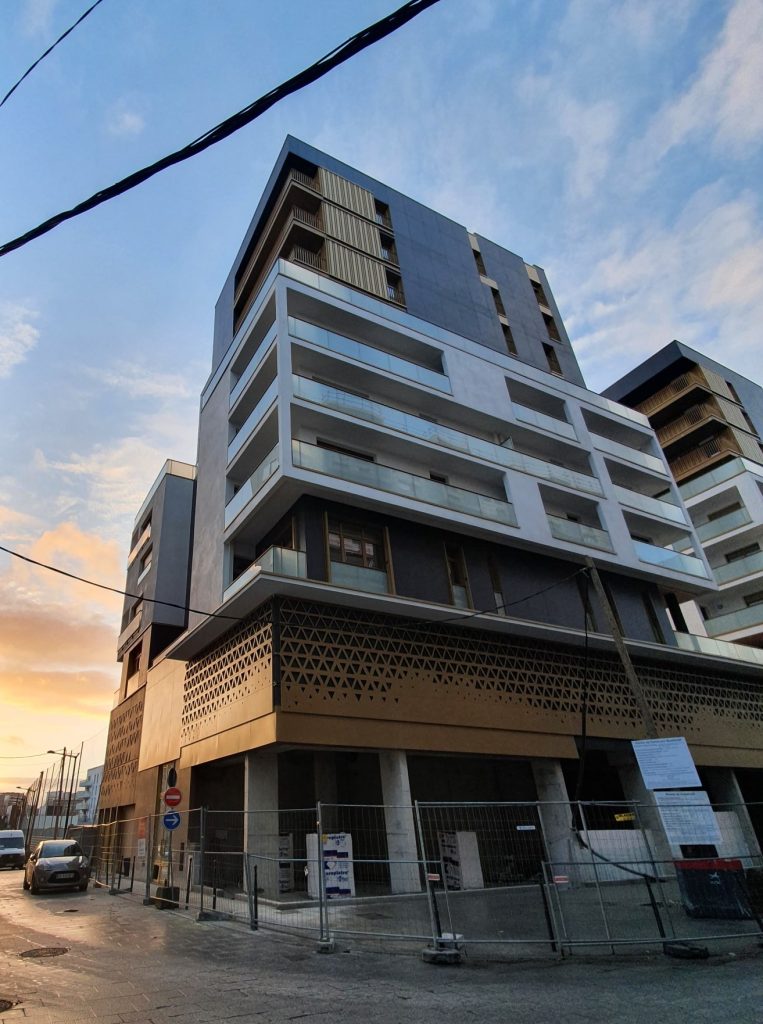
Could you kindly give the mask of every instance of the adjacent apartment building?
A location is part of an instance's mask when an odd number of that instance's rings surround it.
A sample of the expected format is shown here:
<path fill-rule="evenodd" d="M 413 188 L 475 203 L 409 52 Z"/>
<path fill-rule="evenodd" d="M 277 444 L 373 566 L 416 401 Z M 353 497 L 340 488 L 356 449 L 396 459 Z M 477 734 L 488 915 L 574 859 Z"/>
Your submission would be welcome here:
<path fill-rule="evenodd" d="M 713 800 L 733 802 L 761 769 L 762 667 L 754 652 L 677 633 L 668 606 L 717 592 L 710 566 L 648 417 L 587 389 L 544 270 L 374 179 L 293 138 L 287 138 L 216 306 L 211 375 L 201 394 L 197 466 L 168 462 L 136 518 L 125 589 L 144 598 L 126 601 L 119 648 L 124 673 L 112 715 L 100 803 L 101 821 L 153 813 L 173 766 L 185 807 L 256 810 L 338 803 L 407 806 L 414 800 L 556 800 L 566 798 L 579 758 L 584 690 L 587 694 L 589 755 L 584 794 L 592 799 L 642 796 L 628 741 L 646 735 L 644 711 L 630 687 L 602 601 L 608 604 L 645 693 L 651 719 L 660 735 L 686 735 Z M 592 562 L 602 579 L 598 591 L 583 570 Z"/>
<path fill-rule="evenodd" d="M 763 648 L 763 417 L 763 387 L 675 340 L 612 385 L 605 394 L 647 415 L 655 430 L 718 585 L 718 591 L 681 606 L 681 612 L 692 633 Z"/>

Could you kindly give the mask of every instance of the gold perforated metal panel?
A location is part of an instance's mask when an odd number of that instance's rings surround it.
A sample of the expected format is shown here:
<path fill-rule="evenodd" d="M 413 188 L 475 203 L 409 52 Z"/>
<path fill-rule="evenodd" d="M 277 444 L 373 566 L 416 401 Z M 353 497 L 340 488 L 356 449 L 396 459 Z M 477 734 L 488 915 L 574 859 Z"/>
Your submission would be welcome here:
<path fill-rule="evenodd" d="M 142 688 L 115 708 L 111 713 L 103 777 L 99 799 L 99 809 L 129 805 L 134 802 L 135 782 L 137 774 L 144 706 L 145 688 Z"/>

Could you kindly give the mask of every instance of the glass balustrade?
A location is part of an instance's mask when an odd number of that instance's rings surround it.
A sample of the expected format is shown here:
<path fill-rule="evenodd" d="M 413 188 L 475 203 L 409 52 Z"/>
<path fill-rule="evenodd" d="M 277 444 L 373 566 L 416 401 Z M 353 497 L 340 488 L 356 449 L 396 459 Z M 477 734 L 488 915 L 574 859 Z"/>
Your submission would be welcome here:
<path fill-rule="evenodd" d="M 634 547 L 637 553 L 639 560 L 672 571 L 676 571 L 705 579 L 709 578 L 702 561 L 697 557 L 680 553 L 669 548 L 665 548 L 642 541 L 633 540 Z"/>
<path fill-rule="evenodd" d="M 749 646 L 698 635 L 681 633 L 676 632 L 675 635 L 679 649 L 760 665 L 763 668 L 763 651 Z"/>
<path fill-rule="evenodd" d="M 306 578 L 306 552 L 277 546 L 273 546 L 258 555 L 255 559 L 226 589 L 223 596 L 225 602 L 243 589 L 262 572 L 295 578 Z"/>
<path fill-rule="evenodd" d="M 230 524 L 279 467 L 278 446 L 276 445 L 257 467 L 252 474 L 239 489 L 227 504 L 225 510 L 224 522 L 226 529 Z"/>
<path fill-rule="evenodd" d="M 266 413 L 276 400 L 278 392 L 277 380 L 274 380 L 263 395 L 228 446 L 228 464 L 238 454 L 264 417 Z"/>
<path fill-rule="evenodd" d="M 718 566 L 713 568 L 713 573 L 718 583 L 723 584 L 756 573 L 763 572 L 763 551 L 757 551 L 749 555 Z"/>
<path fill-rule="evenodd" d="M 684 501 L 704 492 L 715 486 L 728 480 L 746 471 L 751 472 L 759 478 L 763 472 L 761 465 L 749 461 L 743 458 L 734 458 L 690 481 L 680 485 L 679 489 Z"/>
<path fill-rule="evenodd" d="M 276 338 L 277 328 L 274 323 L 268 331 L 239 377 L 230 394 L 229 403 L 229 408 L 233 407 L 250 382 L 256 374 L 263 362 Z"/>
<path fill-rule="evenodd" d="M 386 572 L 365 567 L 336 562 L 332 561 L 330 567 L 331 582 L 337 585 L 357 590 L 374 593 L 389 593 L 388 576 Z"/>
<path fill-rule="evenodd" d="M 370 462 L 297 440 L 292 440 L 292 458 L 295 466 L 336 477 L 340 480 L 350 481 L 366 486 L 465 514 L 516 527 L 517 522 L 513 507 L 509 502 L 465 489 L 441 483 L 400 470 Z"/>
<path fill-rule="evenodd" d="M 751 516 L 747 508 L 741 508 L 716 519 L 707 521 L 695 528 L 699 541 L 704 542 L 753 522 Z"/>
<path fill-rule="evenodd" d="M 749 607 L 744 607 L 717 617 L 709 618 L 704 621 L 705 628 L 710 636 L 716 636 L 735 632 L 739 630 L 748 629 L 759 627 L 763 633 L 763 602 Z"/>
<path fill-rule="evenodd" d="M 608 551 L 614 551 L 608 532 L 603 529 L 572 521 L 555 515 L 547 514 L 549 524 L 552 536 L 556 539 Z"/>
<path fill-rule="evenodd" d="M 659 458 L 646 452 L 631 447 L 621 442 L 595 434 L 592 430 L 591 435 L 593 444 L 596 449 L 618 457 L 633 464 L 643 467 L 664 476 L 668 475 L 665 465 Z"/>
<path fill-rule="evenodd" d="M 293 317 L 289 317 L 289 332 L 295 338 L 306 341 L 345 356 L 435 389 L 450 393 L 451 389 L 447 376 L 423 366 L 352 339 Z"/>
<path fill-rule="evenodd" d="M 512 402 L 515 418 L 519 421 L 532 425 L 546 432 L 550 432 L 574 440 L 578 440 L 573 426 L 569 423 L 520 404 L 516 402 Z"/>
<path fill-rule="evenodd" d="M 371 423 L 400 431 L 414 437 L 547 480 L 578 490 L 599 495 L 604 492 L 596 478 L 524 454 L 516 450 L 398 410 L 393 408 L 300 376 L 294 376 L 294 395 L 300 398 Z"/>
<path fill-rule="evenodd" d="M 639 493 L 619 485 L 614 485 L 615 492 L 620 502 L 624 505 L 651 514 L 665 518 L 682 525 L 688 525 L 687 517 L 681 507 L 667 501 Z"/>

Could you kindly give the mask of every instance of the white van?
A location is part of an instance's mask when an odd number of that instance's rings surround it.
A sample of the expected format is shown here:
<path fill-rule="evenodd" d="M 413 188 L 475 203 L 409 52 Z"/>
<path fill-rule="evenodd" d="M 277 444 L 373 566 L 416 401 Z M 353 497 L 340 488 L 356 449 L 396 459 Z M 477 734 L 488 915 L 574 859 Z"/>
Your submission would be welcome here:
<path fill-rule="evenodd" d="M 23 868 L 26 860 L 25 851 L 25 839 L 24 832 L 20 830 L 0 830 L 0 868 Z"/>

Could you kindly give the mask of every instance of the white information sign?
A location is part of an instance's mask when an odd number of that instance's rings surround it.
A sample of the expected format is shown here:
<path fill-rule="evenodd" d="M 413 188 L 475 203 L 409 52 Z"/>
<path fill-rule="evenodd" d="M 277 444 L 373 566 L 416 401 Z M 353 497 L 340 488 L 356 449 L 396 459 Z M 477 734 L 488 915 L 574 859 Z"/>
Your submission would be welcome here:
<path fill-rule="evenodd" d="M 702 786 L 684 736 L 658 739 L 632 741 L 633 748 L 646 788 L 652 790 L 689 788 Z"/>
<path fill-rule="evenodd" d="M 706 792 L 663 791 L 655 793 L 655 799 L 668 841 L 672 846 L 689 845 L 716 845 L 722 842 L 722 838 L 715 815 Z"/>

